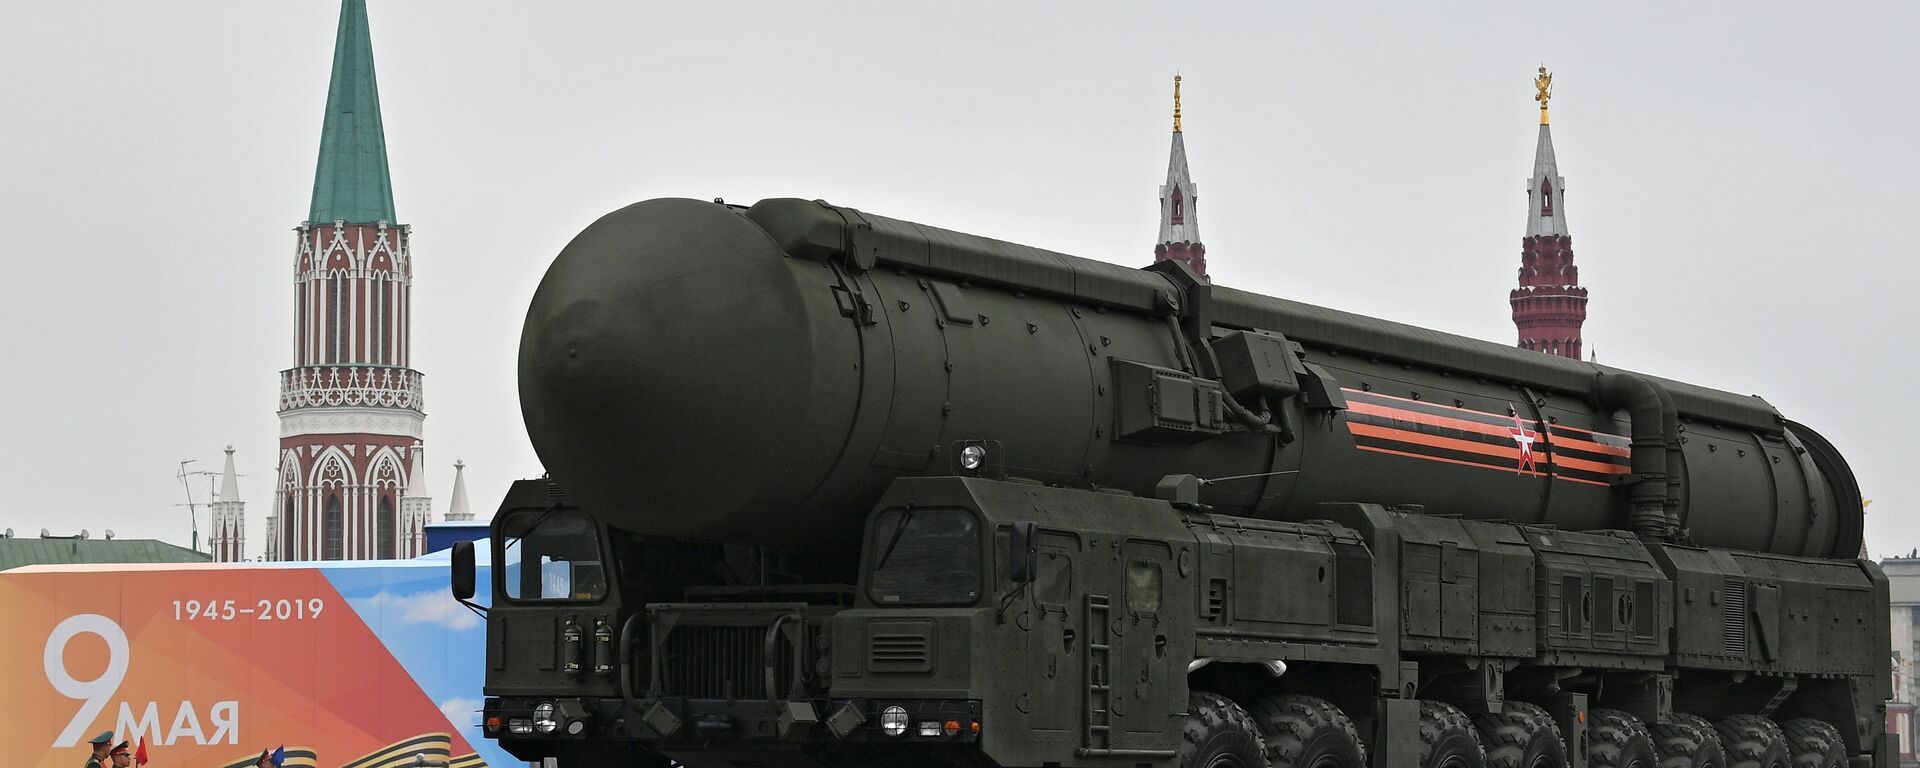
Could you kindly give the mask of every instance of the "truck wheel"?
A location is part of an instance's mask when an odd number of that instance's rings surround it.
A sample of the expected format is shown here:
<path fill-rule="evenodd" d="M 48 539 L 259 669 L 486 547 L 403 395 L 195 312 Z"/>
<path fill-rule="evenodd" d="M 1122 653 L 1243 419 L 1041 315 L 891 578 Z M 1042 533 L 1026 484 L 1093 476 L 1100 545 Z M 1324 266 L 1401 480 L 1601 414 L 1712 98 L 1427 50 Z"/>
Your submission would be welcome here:
<path fill-rule="evenodd" d="M 1823 721 L 1803 718 L 1787 721 L 1780 726 L 1788 742 L 1794 768 L 1843 768 L 1849 763 L 1842 735 L 1837 728 Z"/>
<path fill-rule="evenodd" d="M 1265 757 L 1270 768 L 1364 768 L 1365 751 L 1352 721 L 1334 705 L 1322 699 L 1303 695 L 1277 695 L 1261 700 L 1253 709 L 1252 714 L 1263 735 L 1266 748 Z"/>
<path fill-rule="evenodd" d="M 1432 700 L 1420 700 L 1421 768 L 1487 768 L 1486 756 L 1472 723 L 1465 713 L 1452 705 Z"/>
<path fill-rule="evenodd" d="M 1486 768 L 1565 768 L 1567 763 L 1566 751 L 1559 728 L 1550 714 L 1539 706 L 1524 702 L 1506 701 L 1500 714 L 1478 716 L 1477 723 L 1486 752 Z"/>
<path fill-rule="evenodd" d="M 1640 720 L 1624 712 L 1606 709 L 1589 709 L 1588 714 L 1588 731 L 1589 739 L 1588 762 L 1594 768 L 1656 768 L 1657 760 L 1651 734 Z"/>
<path fill-rule="evenodd" d="M 1675 713 L 1671 724 L 1649 726 L 1660 761 L 1660 768 L 1727 768 L 1726 757 L 1717 732 L 1709 721 L 1693 715 Z"/>
<path fill-rule="evenodd" d="M 1791 768 L 1791 753 L 1784 734 L 1778 725 L 1766 718 L 1754 715 L 1735 715 L 1719 720 L 1716 729 L 1726 750 L 1729 768 Z"/>
<path fill-rule="evenodd" d="M 1194 690 L 1190 695 L 1188 714 L 1178 752 L 1180 768 L 1264 768 L 1264 745 L 1252 717 L 1238 704 L 1218 694 Z"/>

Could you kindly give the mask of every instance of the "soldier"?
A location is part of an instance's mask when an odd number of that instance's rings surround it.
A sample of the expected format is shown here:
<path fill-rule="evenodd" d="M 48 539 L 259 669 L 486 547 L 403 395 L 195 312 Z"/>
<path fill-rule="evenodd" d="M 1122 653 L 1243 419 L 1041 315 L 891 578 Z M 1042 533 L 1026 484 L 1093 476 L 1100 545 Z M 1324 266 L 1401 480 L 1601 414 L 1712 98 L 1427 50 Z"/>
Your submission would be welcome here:
<path fill-rule="evenodd" d="M 109 754 L 112 768 L 129 768 L 132 758 L 129 741 L 123 741 L 113 747 Z"/>
<path fill-rule="evenodd" d="M 101 733 L 89 740 L 91 750 L 85 768 L 106 768 L 107 758 L 112 742 L 113 731 L 107 731 Z"/>

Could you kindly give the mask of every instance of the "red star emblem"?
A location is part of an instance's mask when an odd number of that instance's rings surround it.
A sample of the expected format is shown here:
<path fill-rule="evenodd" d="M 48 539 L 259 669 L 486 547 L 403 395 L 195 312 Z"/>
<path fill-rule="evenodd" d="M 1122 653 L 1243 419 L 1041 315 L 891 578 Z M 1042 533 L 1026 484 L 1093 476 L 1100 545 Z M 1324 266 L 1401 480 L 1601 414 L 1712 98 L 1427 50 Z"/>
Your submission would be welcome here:
<path fill-rule="evenodd" d="M 1537 433 L 1533 430 L 1528 428 L 1525 422 L 1521 420 L 1517 412 L 1513 412 L 1515 425 L 1507 429 L 1519 448 L 1517 472 L 1523 473 L 1536 469 L 1533 446 L 1537 439 Z"/>

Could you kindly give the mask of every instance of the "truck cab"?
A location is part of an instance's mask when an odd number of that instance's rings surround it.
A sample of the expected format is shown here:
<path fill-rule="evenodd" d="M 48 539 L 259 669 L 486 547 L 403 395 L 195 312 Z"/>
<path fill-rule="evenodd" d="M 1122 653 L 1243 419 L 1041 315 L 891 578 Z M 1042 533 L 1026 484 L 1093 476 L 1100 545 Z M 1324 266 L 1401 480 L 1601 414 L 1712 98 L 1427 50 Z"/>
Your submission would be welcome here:
<path fill-rule="evenodd" d="M 603 525 L 545 480 L 518 482 L 493 522 L 493 569 L 483 730 L 519 758 L 570 761 L 615 758 L 646 764 L 807 766 L 846 764 L 982 765 L 1101 764 L 1116 756 L 1150 763 L 1172 760 L 1187 706 L 1186 670 L 1193 657 L 1194 573 L 1194 536 L 1165 502 L 1122 494 L 1090 494 L 1017 481 L 959 477 L 897 479 L 869 515 L 851 584 L 809 580 L 835 574 L 833 565 L 774 552 L 640 537 Z"/>

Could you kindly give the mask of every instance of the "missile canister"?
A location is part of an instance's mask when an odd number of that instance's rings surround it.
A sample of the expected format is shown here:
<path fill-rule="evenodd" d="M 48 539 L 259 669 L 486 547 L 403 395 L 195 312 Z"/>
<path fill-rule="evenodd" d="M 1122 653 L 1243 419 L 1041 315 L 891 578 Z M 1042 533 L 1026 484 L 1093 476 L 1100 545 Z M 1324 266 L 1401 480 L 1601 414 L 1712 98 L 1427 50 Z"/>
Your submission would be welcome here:
<path fill-rule="evenodd" d="M 893 477 L 971 473 L 1146 495 L 1170 474 L 1202 477 L 1201 501 L 1226 514 L 1311 520 L 1318 502 L 1351 501 L 1417 506 L 1427 513 L 1543 524 L 1572 530 L 1616 529 L 1696 545 L 1850 560 L 1860 548 L 1864 513 L 1849 467 L 1828 442 L 1758 399 L 1208 284 L 1170 263 L 1142 271 L 798 199 L 768 199 L 749 208 L 666 198 L 636 204 L 607 215 L 580 233 L 557 257 L 534 295 L 521 339 L 519 382 L 527 432 L 553 478 L 610 524 L 643 534 L 851 552 L 870 507 Z"/>

